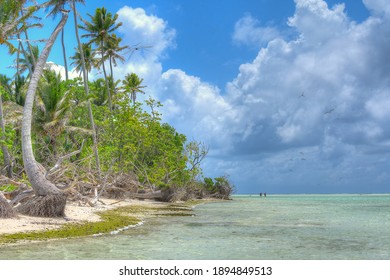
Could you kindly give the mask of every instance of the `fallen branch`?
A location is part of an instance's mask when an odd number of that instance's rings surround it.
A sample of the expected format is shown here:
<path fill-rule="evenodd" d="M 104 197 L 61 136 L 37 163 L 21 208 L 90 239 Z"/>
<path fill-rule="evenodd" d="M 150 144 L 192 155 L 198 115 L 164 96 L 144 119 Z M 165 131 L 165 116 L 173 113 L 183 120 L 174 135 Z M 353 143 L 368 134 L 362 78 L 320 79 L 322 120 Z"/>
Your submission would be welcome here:
<path fill-rule="evenodd" d="M 45 179 L 51 173 L 52 173 L 61 167 L 61 165 L 64 160 L 69 158 L 74 155 L 81 153 L 83 147 L 84 141 L 83 141 L 81 145 L 80 149 L 66 155 L 59 158 L 56 164 L 50 170 L 45 173 Z"/>
<path fill-rule="evenodd" d="M 34 190 L 30 189 L 28 190 L 26 190 L 20 193 L 10 201 L 10 205 L 13 206 L 14 206 L 24 199 L 29 198 L 34 196 Z"/>

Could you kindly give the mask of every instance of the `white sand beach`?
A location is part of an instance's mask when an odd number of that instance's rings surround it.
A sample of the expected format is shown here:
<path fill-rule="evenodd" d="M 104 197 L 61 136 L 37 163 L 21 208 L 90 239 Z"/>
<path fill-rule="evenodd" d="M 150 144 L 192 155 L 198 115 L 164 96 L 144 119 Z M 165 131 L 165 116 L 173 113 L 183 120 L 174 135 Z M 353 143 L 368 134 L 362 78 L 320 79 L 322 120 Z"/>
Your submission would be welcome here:
<path fill-rule="evenodd" d="M 14 218 L 4 219 L 0 219 L 0 234 L 4 234 L 33 231 L 37 231 L 58 228 L 62 225 L 67 223 L 90 222 L 99 221 L 100 219 L 96 212 L 113 209 L 121 206 L 136 205 L 146 205 L 159 204 L 158 202 L 145 200 L 144 201 L 127 199 L 119 202 L 117 200 L 109 199 L 102 199 L 103 204 L 99 202 L 96 207 L 91 207 L 88 205 L 81 205 L 77 203 L 68 202 L 65 209 L 66 218 L 45 218 L 20 215 Z"/>

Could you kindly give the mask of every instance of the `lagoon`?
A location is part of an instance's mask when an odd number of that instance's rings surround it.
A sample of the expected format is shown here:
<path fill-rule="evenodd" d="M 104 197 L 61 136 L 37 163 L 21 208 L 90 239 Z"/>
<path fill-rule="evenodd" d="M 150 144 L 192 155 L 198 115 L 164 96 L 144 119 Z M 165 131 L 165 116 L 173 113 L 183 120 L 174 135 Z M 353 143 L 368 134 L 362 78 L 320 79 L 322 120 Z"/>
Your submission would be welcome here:
<path fill-rule="evenodd" d="M 390 195 L 269 195 L 265 198 L 258 195 L 238 195 L 229 201 L 206 203 L 195 207 L 193 216 L 157 217 L 146 219 L 142 225 L 111 235 L 52 241 L 3 247 L 0 251 L 0 259 L 95 259 L 154 260 L 250 260 L 271 259 L 276 260 L 291 259 L 295 260 L 326 259 L 360 259 L 364 260 L 377 259 L 390 259 Z"/>

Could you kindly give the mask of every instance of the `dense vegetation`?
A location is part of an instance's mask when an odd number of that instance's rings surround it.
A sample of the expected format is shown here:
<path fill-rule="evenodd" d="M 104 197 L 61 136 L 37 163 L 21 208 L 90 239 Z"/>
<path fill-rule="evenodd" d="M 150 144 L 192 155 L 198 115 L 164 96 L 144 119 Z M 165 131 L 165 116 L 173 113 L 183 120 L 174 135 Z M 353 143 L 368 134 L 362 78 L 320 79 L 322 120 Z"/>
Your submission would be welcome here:
<path fill-rule="evenodd" d="M 66 21 L 69 12 L 77 13 L 76 2 L 85 2 L 72 0 L 51 0 L 39 5 L 22 1 L 0 0 L 0 44 L 6 46 L 10 54 L 15 57 L 13 77 L 0 75 L 0 95 L 1 169 L 2 175 L 0 184 L 7 186 L 0 189 L 0 216 L 13 215 L 13 209 L 6 209 L 7 200 L 15 199 L 21 192 L 33 194 L 37 197 L 58 194 L 51 184 L 67 194 L 68 199 L 87 199 L 91 205 L 96 204 L 100 196 L 121 197 L 153 197 L 167 201 L 206 197 L 228 198 L 233 189 L 226 177 L 204 179 L 200 165 L 208 151 L 207 145 L 195 141 L 189 142 L 185 135 L 179 133 L 169 124 L 163 123 L 159 109 L 162 103 L 150 97 L 143 102 L 137 102 L 137 94 L 147 94 L 147 87 L 136 73 L 129 73 L 122 79 L 114 79 L 113 68 L 124 59 L 123 52 L 132 48 L 121 44 L 121 38 L 114 32 L 121 24 L 114 15 L 104 8 L 98 9 L 86 19 L 74 16 L 75 30 L 79 45 L 75 53 L 67 58 L 64 44 L 64 61 L 66 77 L 61 77 L 45 61 L 57 34 L 54 32 L 41 51 L 41 44 L 30 41 L 28 35 L 31 28 L 35 28 L 43 23 L 51 25 L 54 19 L 36 20 L 40 12 L 52 16 L 63 14 L 55 32 L 59 33 Z M 24 213 L 46 216 L 61 214 L 61 210 L 54 209 L 52 213 L 42 213 L 30 205 Z M 68 60 L 84 78 L 68 79 Z M 26 131 L 25 117 L 29 115 L 26 107 L 29 102 L 33 103 L 30 132 Z M 103 77 L 91 81 L 87 75 L 95 69 L 102 71 Z M 30 137 L 34 155 L 27 155 L 25 137 Z M 48 186 L 43 192 L 33 175 L 39 172 L 41 183 Z M 35 171 L 29 173 L 30 167 L 25 165 L 32 162 Z M 11 208 L 27 199 L 11 202 Z M 48 201 L 44 201 L 42 207 L 46 210 Z M 31 200 L 37 206 L 41 200 Z M 63 201 L 60 196 L 53 201 Z M 81 29 L 81 41 L 77 29 Z"/>

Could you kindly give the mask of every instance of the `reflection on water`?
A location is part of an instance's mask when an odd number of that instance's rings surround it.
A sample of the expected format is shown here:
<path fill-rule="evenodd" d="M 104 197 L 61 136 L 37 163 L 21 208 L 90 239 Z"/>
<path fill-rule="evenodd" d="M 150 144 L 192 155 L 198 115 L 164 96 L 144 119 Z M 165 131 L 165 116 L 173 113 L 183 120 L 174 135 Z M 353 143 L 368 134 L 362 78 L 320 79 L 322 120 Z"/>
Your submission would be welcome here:
<path fill-rule="evenodd" d="M 154 218 L 146 221 L 143 225 L 113 235 L 54 241 L 1 248 L 0 259 L 243 259 L 390 259 L 390 239 L 386 237 L 390 231 L 390 196 L 342 196 L 330 195 L 300 196 L 296 195 L 288 196 L 277 195 L 265 197 L 236 196 L 233 201 L 213 203 L 198 206 L 195 210 L 195 216 Z"/>

